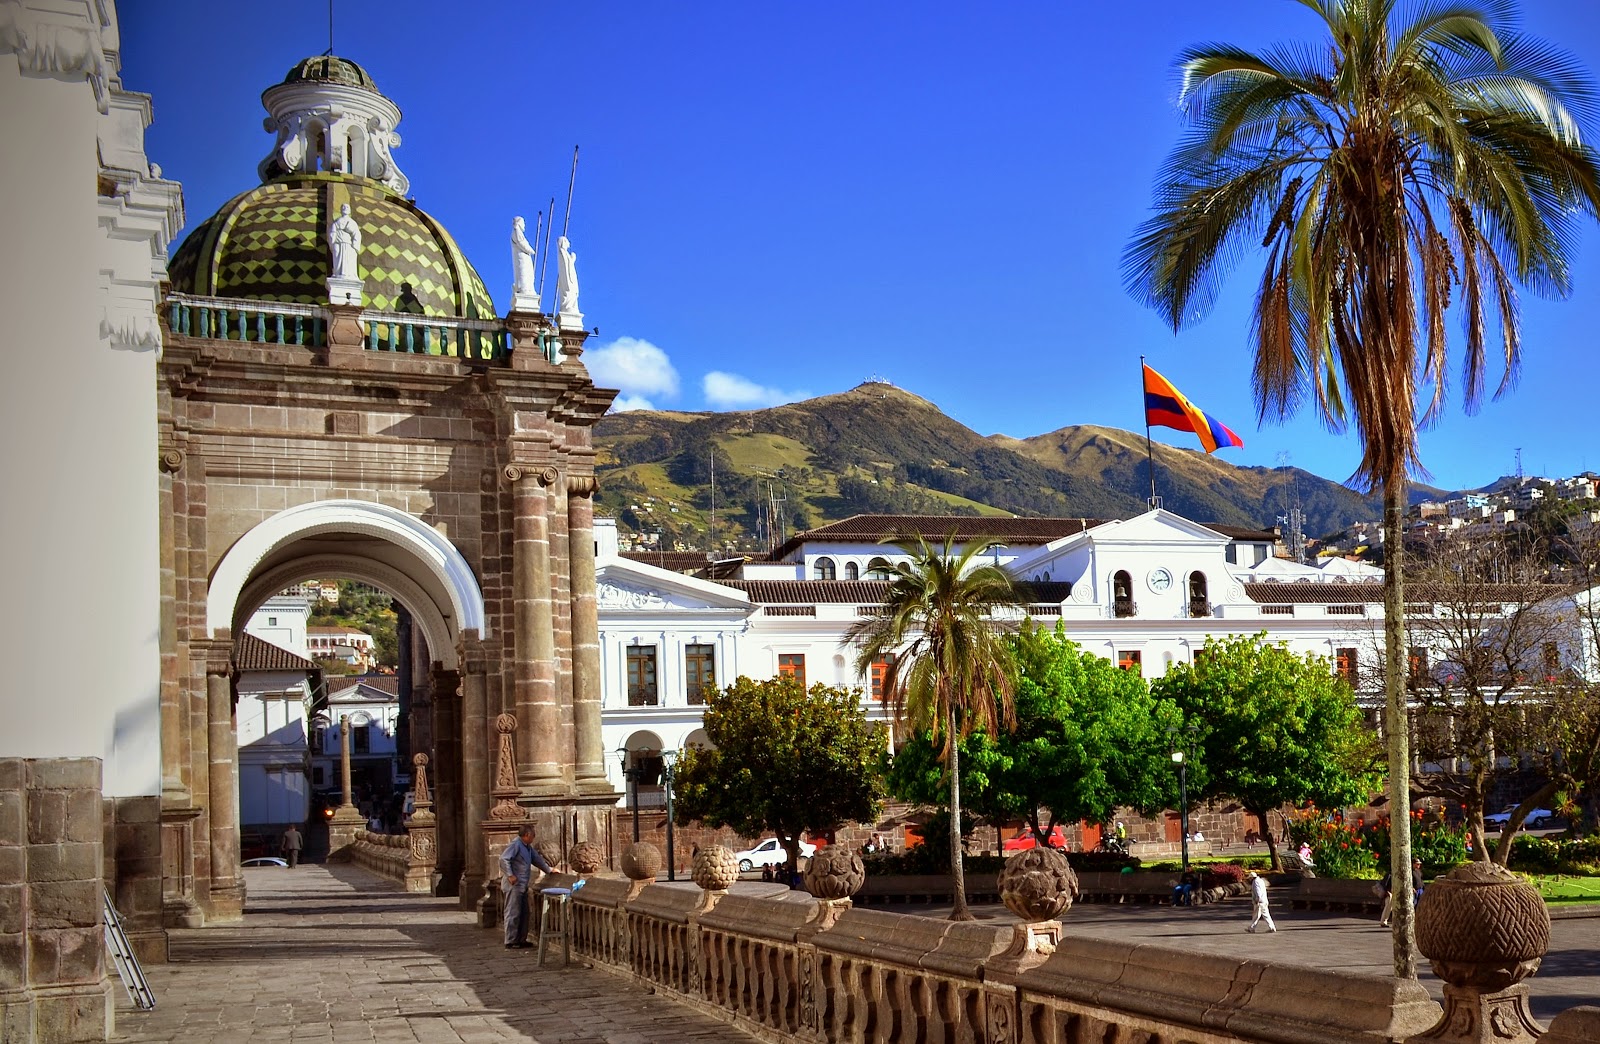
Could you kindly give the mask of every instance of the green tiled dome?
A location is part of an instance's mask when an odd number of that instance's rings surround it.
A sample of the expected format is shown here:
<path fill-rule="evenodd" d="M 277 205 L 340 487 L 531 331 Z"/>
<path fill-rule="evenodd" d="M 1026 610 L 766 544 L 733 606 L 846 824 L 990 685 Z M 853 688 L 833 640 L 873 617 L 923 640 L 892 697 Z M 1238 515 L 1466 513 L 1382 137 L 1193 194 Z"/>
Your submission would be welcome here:
<path fill-rule="evenodd" d="M 340 57 L 325 55 L 303 59 L 288 71 L 282 83 L 294 83 L 307 81 L 337 83 L 364 88 L 376 92 L 377 88 L 370 75 L 357 63 Z"/>
<path fill-rule="evenodd" d="M 173 291 L 196 295 L 313 304 L 326 302 L 329 256 L 325 231 L 342 203 L 348 202 L 363 234 L 357 270 L 364 281 L 366 307 L 434 316 L 495 317 L 495 307 L 482 281 L 453 240 L 438 222 L 379 182 L 319 172 L 270 181 L 237 196 L 192 231 L 172 257 L 168 268 Z"/>

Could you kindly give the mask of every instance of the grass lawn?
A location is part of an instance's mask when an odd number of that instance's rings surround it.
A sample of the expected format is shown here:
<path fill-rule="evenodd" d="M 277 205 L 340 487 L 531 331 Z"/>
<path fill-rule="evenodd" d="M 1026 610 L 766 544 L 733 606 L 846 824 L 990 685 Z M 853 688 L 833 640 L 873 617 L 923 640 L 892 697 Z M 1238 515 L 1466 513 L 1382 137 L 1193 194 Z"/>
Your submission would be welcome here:
<path fill-rule="evenodd" d="M 1565 875 L 1526 875 L 1531 883 L 1535 885 L 1548 903 L 1600 903 L 1600 877 L 1580 877 Z"/>

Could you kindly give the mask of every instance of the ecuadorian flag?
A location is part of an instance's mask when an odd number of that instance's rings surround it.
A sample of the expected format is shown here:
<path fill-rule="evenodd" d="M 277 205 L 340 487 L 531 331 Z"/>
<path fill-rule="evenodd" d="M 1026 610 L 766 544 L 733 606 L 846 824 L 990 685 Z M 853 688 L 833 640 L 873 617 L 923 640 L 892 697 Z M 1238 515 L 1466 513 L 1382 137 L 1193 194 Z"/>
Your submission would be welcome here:
<path fill-rule="evenodd" d="M 1147 426 L 1160 426 L 1196 433 L 1208 454 L 1221 447 L 1243 447 L 1243 440 L 1230 429 L 1195 406 L 1165 378 L 1147 365 L 1143 365 L 1143 377 L 1146 419 Z"/>

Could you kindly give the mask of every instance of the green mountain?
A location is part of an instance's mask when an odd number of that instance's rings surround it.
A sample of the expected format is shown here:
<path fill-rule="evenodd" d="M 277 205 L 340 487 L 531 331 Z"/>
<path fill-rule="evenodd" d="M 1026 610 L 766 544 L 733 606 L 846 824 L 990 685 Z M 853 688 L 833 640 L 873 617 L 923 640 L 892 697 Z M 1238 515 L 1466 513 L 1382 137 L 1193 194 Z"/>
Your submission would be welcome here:
<path fill-rule="evenodd" d="M 768 540 L 864 512 L 1129 517 L 1145 510 L 1149 476 L 1143 436 L 1101 426 L 1073 426 L 1025 439 L 979 435 L 910 392 L 883 383 L 866 383 L 846 392 L 767 409 L 726 413 L 635 411 L 606 415 L 595 428 L 601 507 L 633 532 L 660 532 L 668 548 L 748 550 L 767 546 Z M 1355 521 L 1380 517 L 1379 501 L 1297 468 L 1239 467 L 1199 451 L 1160 446 L 1156 452 L 1157 487 L 1166 507 L 1194 520 L 1261 528 L 1271 527 L 1297 496 L 1311 536 L 1335 532 Z"/>

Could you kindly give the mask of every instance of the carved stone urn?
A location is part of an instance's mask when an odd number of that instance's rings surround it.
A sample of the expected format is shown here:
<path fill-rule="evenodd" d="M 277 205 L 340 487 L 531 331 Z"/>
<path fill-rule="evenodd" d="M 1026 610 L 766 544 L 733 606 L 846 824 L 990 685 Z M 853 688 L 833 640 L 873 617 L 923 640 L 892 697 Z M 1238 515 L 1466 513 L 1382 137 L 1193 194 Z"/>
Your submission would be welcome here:
<path fill-rule="evenodd" d="M 1016 969 L 1039 962 L 1054 951 L 1060 937 L 1061 925 L 1057 918 L 1069 908 L 1078 892 L 1077 876 L 1063 853 L 1051 847 L 1038 847 L 1016 853 L 1008 859 L 998 878 L 998 885 L 1003 904 L 1024 922 L 1016 926 L 1011 946 L 1001 957 Z"/>
<path fill-rule="evenodd" d="M 586 877 L 596 874 L 604 864 L 605 854 L 601 845 L 593 841 L 584 841 L 576 844 L 569 850 L 568 861 L 573 873 L 579 876 Z"/>
<path fill-rule="evenodd" d="M 640 841 L 634 843 L 624 850 L 620 862 L 623 873 L 632 883 L 628 896 L 630 900 L 637 897 L 647 885 L 654 882 L 663 865 L 662 853 L 653 843 Z"/>
<path fill-rule="evenodd" d="M 1455 870 L 1429 885 L 1415 913 L 1418 948 L 1444 983 L 1445 1007 L 1440 1023 L 1428 1032 L 1408 1039 L 1419 1044 L 1533 1044 L 1544 1030 L 1528 1012 L 1525 987 L 1518 984 L 1538 968 L 1550 942 L 1549 914 L 1537 890 L 1517 875 L 1496 864 L 1479 861 Z"/>
<path fill-rule="evenodd" d="M 866 876 L 864 865 L 859 855 L 843 846 L 834 845 L 819 849 L 811 856 L 803 881 L 806 888 L 818 901 L 817 915 L 810 926 L 819 931 L 832 927 L 842 913 L 852 906 L 850 897 L 862 887 Z"/>
<path fill-rule="evenodd" d="M 735 854 L 729 847 L 718 845 L 708 845 L 699 849 L 692 860 L 691 879 L 704 890 L 695 912 L 704 913 L 710 911 L 738 878 L 739 873 Z"/>

